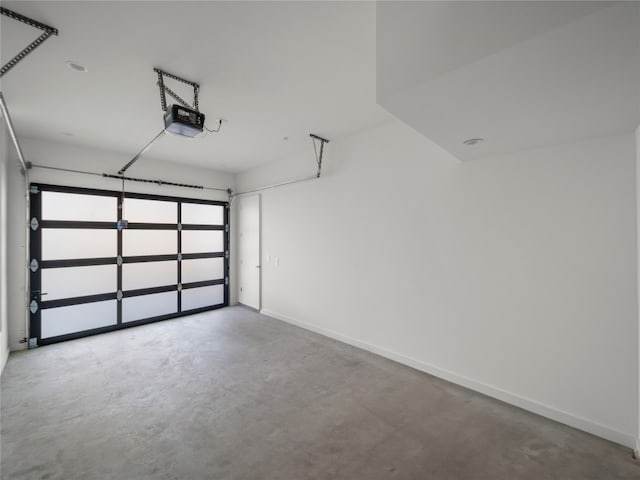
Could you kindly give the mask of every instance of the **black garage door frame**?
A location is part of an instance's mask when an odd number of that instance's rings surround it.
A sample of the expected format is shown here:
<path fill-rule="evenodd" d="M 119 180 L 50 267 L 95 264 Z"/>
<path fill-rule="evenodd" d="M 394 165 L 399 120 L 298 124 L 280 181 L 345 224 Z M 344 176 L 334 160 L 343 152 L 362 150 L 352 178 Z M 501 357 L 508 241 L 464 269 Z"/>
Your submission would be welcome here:
<path fill-rule="evenodd" d="M 129 223 L 126 229 L 153 230 L 171 230 L 177 233 L 177 254 L 162 255 L 123 256 L 123 233 L 116 222 L 50 220 L 42 219 L 42 191 L 113 197 L 117 198 L 117 220 L 122 220 L 123 192 L 33 183 L 30 187 L 30 297 L 29 301 L 30 319 L 29 348 L 45 345 L 179 317 L 221 308 L 229 305 L 229 203 L 225 202 L 179 197 L 134 193 L 123 194 L 126 198 L 175 202 L 177 206 L 177 223 Z M 47 228 L 66 229 L 106 229 L 117 230 L 117 256 L 113 257 L 52 260 L 42 260 L 42 231 Z M 42 270 L 49 268 L 78 267 L 97 265 L 117 265 L 117 291 L 70 298 L 64 298 L 47 301 L 42 290 Z M 117 300 L 117 316 L 115 324 L 46 338 L 41 338 L 41 312 L 47 309 L 102 301 Z M 135 290 L 123 290 L 123 264 L 164 261 L 177 261 L 176 283 Z M 122 298 L 153 294 L 164 292 L 177 292 L 177 312 L 123 323 Z M 213 251 L 194 253 L 182 253 L 182 230 L 223 230 L 223 251 Z M 200 259 L 222 257 L 224 277 L 189 283 L 182 283 L 182 260 Z M 182 203 L 223 206 L 224 210 L 224 224 L 181 224 Z M 224 284 L 224 302 L 188 310 L 182 308 L 182 290 Z"/>

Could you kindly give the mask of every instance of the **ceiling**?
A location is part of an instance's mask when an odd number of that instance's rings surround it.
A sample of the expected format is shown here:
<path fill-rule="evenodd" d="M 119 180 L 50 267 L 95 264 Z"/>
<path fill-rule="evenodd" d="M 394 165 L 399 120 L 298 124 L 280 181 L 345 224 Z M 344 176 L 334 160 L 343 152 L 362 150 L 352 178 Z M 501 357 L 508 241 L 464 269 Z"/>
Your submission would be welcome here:
<path fill-rule="evenodd" d="M 155 66 L 201 84 L 200 105 L 210 129 L 217 127 L 217 118 L 225 119 L 220 133 L 206 133 L 194 140 L 163 135 L 144 156 L 236 173 L 300 151 L 313 155 L 309 132 L 334 140 L 396 117 L 464 161 L 595 136 L 633 131 L 640 122 L 640 2 L 557 1 L 497 2 L 246 2 L 128 1 L 114 2 L 2 1 L 3 6 L 60 29 L 60 36 L 51 38 L 2 78 L 2 88 L 20 138 L 40 138 L 134 155 L 163 128 Z M 34 39 L 40 32 L 2 16 L 1 49 L 2 64 Z M 184 86 L 169 80 L 166 84 L 190 102 L 192 93 Z M 89 68 L 85 74 L 70 70 L 64 63 L 70 59 Z M 472 148 L 462 144 L 463 139 L 482 136 L 486 141 Z"/>
<path fill-rule="evenodd" d="M 201 84 L 200 109 L 207 117 L 208 129 L 216 129 L 218 118 L 225 119 L 220 133 L 208 133 L 193 140 L 163 135 L 144 156 L 185 163 L 236 173 L 294 152 L 309 152 L 310 165 L 314 165 L 310 132 L 333 140 L 380 123 L 391 117 L 375 101 L 375 3 L 365 2 L 22 2 L 3 1 L 2 6 L 59 29 L 59 36 L 50 38 L 2 78 L 2 88 L 20 139 L 32 137 L 99 148 L 134 155 L 164 127 L 154 66 Z M 2 64 L 38 36 L 40 31 L 1 16 Z M 166 84 L 190 103 L 193 91 L 169 79 Z M 69 59 L 88 67 L 86 74 L 70 70 L 64 63 Z"/>
<path fill-rule="evenodd" d="M 379 2 L 377 11 L 377 102 L 394 115 L 462 160 L 470 160 L 586 138 L 632 131 L 640 125 L 640 2 L 527 1 L 523 2 Z M 483 137 L 484 142 L 472 147 L 463 144 L 464 139 Z"/>

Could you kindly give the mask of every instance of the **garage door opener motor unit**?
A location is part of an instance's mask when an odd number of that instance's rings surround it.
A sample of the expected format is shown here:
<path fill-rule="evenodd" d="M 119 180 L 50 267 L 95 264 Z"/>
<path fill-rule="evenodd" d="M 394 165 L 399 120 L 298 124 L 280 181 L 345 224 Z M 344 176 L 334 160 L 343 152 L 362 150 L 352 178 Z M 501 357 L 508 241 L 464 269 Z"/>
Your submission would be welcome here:
<path fill-rule="evenodd" d="M 190 137 L 194 137 L 202 132 L 204 127 L 205 115 L 195 110 L 174 104 L 168 108 L 164 115 L 165 130 L 175 134 Z"/>
<path fill-rule="evenodd" d="M 219 120 L 219 124 L 217 130 L 210 130 L 205 127 L 205 115 L 199 111 L 199 107 L 198 96 L 200 87 L 198 83 L 190 81 L 173 74 L 164 71 L 158 68 L 154 68 L 154 71 L 157 75 L 157 82 L 160 92 L 161 107 L 164 113 L 164 129 L 159 132 L 137 155 L 118 171 L 118 175 L 122 176 L 126 170 L 138 160 L 142 155 L 159 137 L 168 132 L 175 135 L 193 138 L 202 133 L 204 129 L 211 132 L 219 132 L 223 120 Z M 165 83 L 165 77 L 188 85 L 193 88 L 193 102 L 191 106 L 169 87 Z M 178 103 L 167 106 L 166 94 L 168 94 Z"/>

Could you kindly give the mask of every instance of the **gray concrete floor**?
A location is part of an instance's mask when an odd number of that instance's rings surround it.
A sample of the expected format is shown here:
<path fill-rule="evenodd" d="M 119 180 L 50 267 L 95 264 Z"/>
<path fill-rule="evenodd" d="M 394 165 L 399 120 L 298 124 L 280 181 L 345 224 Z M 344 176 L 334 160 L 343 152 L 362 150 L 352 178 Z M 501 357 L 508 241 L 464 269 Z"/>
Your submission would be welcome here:
<path fill-rule="evenodd" d="M 351 479 L 475 479 L 563 479 L 640 479 L 640 464 L 631 458 L 630 450 L 427 375 L 401 365 L 239 307 L 231 308 L 12 354 L 2 376 L 1 438 L 3 479 L 221 479 Z"/>

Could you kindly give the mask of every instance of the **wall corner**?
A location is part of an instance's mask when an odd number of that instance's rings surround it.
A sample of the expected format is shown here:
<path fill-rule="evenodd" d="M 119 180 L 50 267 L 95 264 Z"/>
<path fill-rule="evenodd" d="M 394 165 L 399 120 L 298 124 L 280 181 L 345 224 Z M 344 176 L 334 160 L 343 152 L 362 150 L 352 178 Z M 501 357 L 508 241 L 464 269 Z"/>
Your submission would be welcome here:
<path fill-rule="evenodd" d="M 634 451 L 634 455 L 636 459 L 640 459 L 640 124 L 635 130 L 635 156 L 636 178 L 636 237 L 637 249 L 636 253 L 637 257 L 637 279 L 638 301 L 638 313 L 637 318 L 638 322 L 637 327 L 637 354 L 638 358 L 637 367 L 637 385 L 638 389 L 637 398 L 637 404 L 636 447 Z"/>

